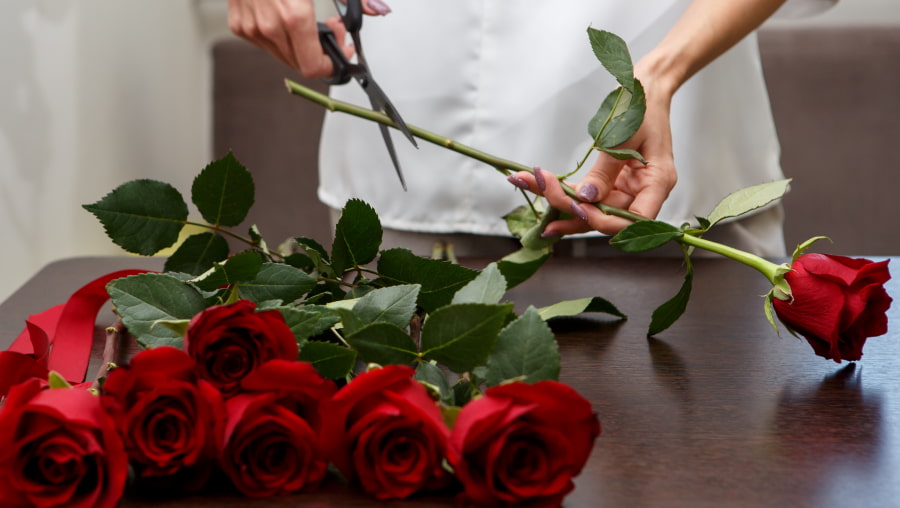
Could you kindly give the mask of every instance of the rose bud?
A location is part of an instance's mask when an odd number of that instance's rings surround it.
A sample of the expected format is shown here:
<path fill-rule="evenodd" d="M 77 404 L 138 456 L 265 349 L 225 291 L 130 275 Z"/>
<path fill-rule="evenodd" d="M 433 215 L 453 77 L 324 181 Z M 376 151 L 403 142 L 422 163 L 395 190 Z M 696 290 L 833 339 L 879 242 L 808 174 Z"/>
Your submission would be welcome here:
<path fill-rule="evenodd" d="M 461 497 L 464 504 L 484 506 L 559 506 L 566 495 L 575 488 L 572 479 L 579 474 L 592 450 L 595 439 L 600 433 L 600 424 L 589 402 L 567 385 L 552 381 L 543 381 L 532 385 L 519 382 L 502 385 L 485 390 L 484 396 L 466 404 L 458 416 L 449 441 L 448 459 L 464 489 Z"/>
<path fill-rule="evenodd" d="M 185 490 L 196 490 L 202 488 L 216 463 L 219 442 L 224 422 L 224 408 L 221 396 L 214 386 L 198 377 L 194 362 L 184 351 L 171 347 L 159 347 L 137 353 L 128 365 L 112 369 L 104 383 L 101 401 L 108 412 L 115 420 L 139 484 L 143 487 L 181 488 Z"/>
<path fill-rule="evenodd" d="M 443 466 L 448 432 L 438 405 L 423 386 L 412 378 L 415 371 L 408 366 L 390 365 L 363 373 L 342 388 L 323 409 L 323 443 L 333 463 L 349 481 L 357 481 L 364 491 L 380 500 L 405 498 L 417 492 L 442 488 L 449 485 L 451 478 Z"/>
<path fill-rule="evenodd" d="M 861 359 L 863 347 L 867 338 L 887 333 L 887 318 L 886 313 L 892 302 L 884 288 L 884 283 L 890 279 L 888 260 L 873 262 L 869 260 L 822 254 L 804 254 L 795 260 L 785 278 L 791 289 L 791 295 L 787 300 L 773 299 L 774 310 L 783 324 L 806 338 L 816 354 L 839 363 L 843 360 L 853 361 Z"/>
<path fill-rule="evenodd" d="M 74 507 L 99 508 L 115 506 L 122 495 L 127 477 L 128 465 L 126 454 L 112 419 L 103 411 L 99 397 L 80 389 L 42 389 L 40 379 L 34 378 L 11 388 L 0 411 L 0 506 Z"/>
<path fill-rule="evenodd" d="M 213 306 L 195 315 L 189 322 L 184 339 L 184 348 L 195 361 L 202 377 L 218 388 L 226 398 L 235 393 L 242 379 L 264 362 L 273 359 L 298 360 L 298 348 L 295 337 L 279 311 L 273 310 L 255 312 L 255 303 L 245 300 L 241 300 L 232 304 Z"/>
<path fill-rule="evenodd" d="M 322 378 L 309 363 L 274 360 L 262 365 L 241 382 L 241 393 L 229 399 L 226 408 L 228 414 L 224 442 L 221 453 L 222 469 L 238 489 L 247 496 L 258 497 L 287 494 L 316 487 L 326 475 L 328 462 L 319 442 L 320 422 L 320 405 L 334 394 L 336 387 L 332 382 Z"/>

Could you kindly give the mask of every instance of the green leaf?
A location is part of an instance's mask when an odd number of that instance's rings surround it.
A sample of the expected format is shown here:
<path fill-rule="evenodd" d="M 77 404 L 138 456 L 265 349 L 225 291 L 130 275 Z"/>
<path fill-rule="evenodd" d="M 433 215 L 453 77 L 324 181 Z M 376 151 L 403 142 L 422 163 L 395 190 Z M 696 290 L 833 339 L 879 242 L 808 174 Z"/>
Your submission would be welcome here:
<path fill-rule="evenodd" d="M 281 300 L 285 302 L 292 302 L 300 298 L 315 287 L 316 279 L 304 272 L 291 266 L 280 263 L 263 263 L 255 279 L 251 282 L 247 282 L 239 284 L 239 294 L 243 298 L 258 302 L 269 300 Z"/>
<path fill-rule="evenodd" d="M 148 348 L 167 345 L 181 348 L 182 339 L 179 334 L 164 326 L 156 325 L 161 321 L 173 321 L 191 318 L 206 308 L 206 303 L 200 293 L 190 285 L 170 275 L 154 273 L 144 273 L 114 280 L 107 285 L 107 291 L 123 324 L 142 346 Z"/>
<path fill-rule="evenodd" d="M 595 312 L 606 313 L 623 319 L 627 317 L 609 301 L 600 297 L 594 297 L 590 298 L 584 298 L 559 302 L 555 304 L 539 309 L 538 314 L 542 319 L 547 320 L 558 317 L 570 317 L 579 315 L 588 312 Z"/>
<path fill-rule="evenodd" d="M 100 220 L 107 234 L 113 242 L 129 252 L 144 255 L 151 255 L 175 243 L 188 216 L 187 206 L 179 192 L 169 184 L 147 179 L 139 179 L 121 185 L 94 204 L 82 206 Z"/>
<path fill-rule="evenodd" d="M 254 183 L 250 172 L 229 152 L 224 157 L 208 164 L 194 180 L 192 187 L 192 200 L 199 210 L 204 219 L 211 224 L 225 226 L 237 226 L 243 221 L 254 202 Z"/>
<path fill-rule="evenodd" d="M 602 65 L 606 68 L 623 87 L 632 90 L 634 80 L 632 60 L 626 42 L 616 35 L 606 31 L 588 28 L 588 35 L 593 52 Z"/>
<path fill-rule="evenodd" d="M 693 270 L 689 262 L 682 286 L 675 296 L 661 305 L 653 312 L 648 332 L 648 336 L 656 335 L 669 327 L 677 321 L 684 312 L 689 301 L 692 288 L 692 284 Z"/>
<path fill-rule="evenodd" d="M 333 343 L 325 342 L 318 342 L 310 341 L 305 344 L 300 351 L 299 360 L 311 363 L 320 375 L 328 379 L 342 379 L 347 377 L 352 371 L 353 366 L 355 365 L 357 353 L 353 350 Z"/>
<path fill-rule="evenodd" d="M 537 271 L 550 257 L 551 253 L 549 249 L 534 250 L 532 249 L 523 248 L 504 257 L 498 262 L 498 267 L 501 273 L 506 280 L 508 285 L 508 290 L 523 282 L 533 276 Z"/>
<path fill-rule="evenodd" d="M 205 273 L 190 281 L 203 291 L 212 291 L 222 286 L 237 284 L 253 281 L 258 275 L 263 264 L 261 255 L 255 251 L 245 251 L 228 258 L 223 262 L 216 264 Z"/>
<path fill-rule="evenodd" d="M 198 275 L 210 269 L 214 264 L 227 258 L 230 251 L 228 244 L 224 237 L 210 232 L 193 235 L 184 240 L 175 252 L 165 261 L 164 271 L 179 272 L 194 275 Z"/>
<path fill-rule="evenodd" d="M 438 396 L 443 403 L 449 405 L 453 403 L 453 392 L 447 376 L 441 368 L 434 363 L 426 361 L 418 363 L 414 378 L 427 386 L 432 388 L 437 391 Z"/>
<path fill-rule="evenodd" d="M 483 364 L 496 342 L 498 333 L 512 310 L 512 304 L 493 305 L 469 303 L 442 307 L 429 315 L 425 321 L 422 329 L 421 342 L 424 357 L 435 360 L 454 372 L 461 373 Z"/>
<path fill-rule="evenodd" d="M 335 273 L 339 274 L 351 268 L 364 265 L 374 260 L 378 253 L 382 238 L 382 230 L 380 221 L 374 209 L 363 201 L 351 198 L 347 203 L 336 226 L 332 250 L 332 267 Z"/>
<path fill-rule="evenodd" d="M 445 261 L 424 258 L 417 256 L 407 249 L 393 249 L 382 252 L 377 267 L 384 283 L 395 285 L 400 284 L 417 284 L 421 286 L 418 299 L 418 303 L 426 312 L 430 312 L 449 303 L 455 293 L 478 275 L 477 271 Z"/>
<path fill-rule="evenodd" d="M 387 287 L 373 290 L 361 297 L 352 309 L 353 313 L 364 323 L 386 322 L 402 328 L 408 326 L 415 312 L 418 295 L 421 286 L 414 284 Z"/>
<path fill-rule="evenodd" d="M 297 341 L 298 345 L 302 346 L 308 339 L 321 334 L 340 321 L 340 317 L 336 311 L 323 306 L 316 306 L 309 305 L 298 308 L 290 307 L 277 307 L 283 316 L 286 323 L 293 333 Z"/>
<path fill-rule="evenodd" d="M 71 384 L 61 375 L 55 371 L 50 371 L 48 374 L 48 382 L 49 388 L 54 389 L 65 389 L 72 388 Z"/>
<path fill-rule="evenodd" d="M 646 165 L 647 162 L 640 153 L 635 150 L 629 149 L 599 148 L 600 150 L 618 160 L 626 160 L 635 159 Z"/>
<path fill-rule="evenodd" d="M 764 206 L 782 197 L 788 190 L 790 179 L 776 181 L 744 188 L 728 195 L 721 201 L 716 206 L 707 218 L 712 226 L 727 218 L 736 217 Z"/>
<path fill-rule="evenodd" d="M 366 324 L 349 309 L 344 307 L 334 307 L 341 319 L 339 325 L 336 327 L 343 329 L 344 335 L 350 335 L 363 328 Z"/>
<path fill-rule="evenodd" d="M 523 205 L 514 209 L 514 210 L 502 217 L 506 221 L 507 228 L 512 235 L 521 238 L 533 227 L 540 222 L 531 207 L 527 205 Z M 536 202 L 535 205 L 539 205 L 540 202 Z"/>
<path fill-rule="evenodd" d="M 779 331 L 775 317 L 772 300 L 773 296 L 771 292 L 764 296 L 764 314 L 767 320 L 773 328 L 777 335 Z"/>
<path fill-rule="evenodd" d="M 540 221 L 532 227 L 521 237 L 520 242 L 523 247 L 535 250 L 546 249 L 555 243 L 559 241 L 559 237 L 550 237 L 548 238 L 542 237 L 543 232 L 550 223 L 556 220 L 560 217 L 560 211 L 554 208 L 550 208 L 542 213 Z"/>
<path fill-rule="evenodd" d="M 490 263 L 479 275 L 456 293 L 451 302 L 452 304 L 471 303 L 476 303 L 495 304 L 500 302 L 506 292 L 507 284 L 496 263 Z"/>
<path fill-rule="evenodd" d="M 594 146 L 601 149 L 610 149 L 617 146 L 626 141 L 637 131 L 643 120 L 646 109 L 646 98 L 640 81 L 634 80 L 634 90 L 619 88 L 608 95 L 595 115 L 588 124 L 588 131 L 592 138 L 596 140 Z M 638 158 L 629 156 L 628 158 Z M 639 160 L 643 160 L 642 156 Z"/>
<path fill-rule="evenodd" d="M 631 253 L 647 251 L 661 246 L 683 234 L 680 229 L 667 223 L 653 220 L 643 220 L 631 224 L 618 233 L 610 240 L 610 244 L 623 251 Z"/>
<path fill-rule="evenodd" d="M 161 320 L 156 322 L 153 326 L 164 326 L 168 328 L 172 331 L 179 336 L 183 337 L 187 330 L 190 320 L 188 319 L 182 319 L 178 320 Z"/>
<path fill-rule="evenodd" d="M 367 363 L 376 363 L 380 365 L 399 364 L 412 364 L 418 357 L 416 344 L 404 330 L 393 324 L 385 322 L 376 322 L 365 326 L 349 335 L 345 336 L 347 343 L 358 352 L 359 359 Z"/>
<path fill-rule="evenodd" d="M 810 247 L 815 243 L 820 240 L 826 239 L 830 241 L 831 239 L 826 236 L 817 236 L 809 239 L 803 242 L 796 247 L 792 255 L 791 264 L 792 264 Z"/>
<path fill-rule="evenodd" d="M 503 329 L 500 333 L 496 344 L 487 361 L 487 373 L 485 379 L 487 386 L 495 386 L 512 379 L 521 379 L 530 384 L 543 380 L 558 380 L 560 369 L 560 359 L 558 346 L 553 333 L 534 307 L 529 307 L 522 315 Z"/>

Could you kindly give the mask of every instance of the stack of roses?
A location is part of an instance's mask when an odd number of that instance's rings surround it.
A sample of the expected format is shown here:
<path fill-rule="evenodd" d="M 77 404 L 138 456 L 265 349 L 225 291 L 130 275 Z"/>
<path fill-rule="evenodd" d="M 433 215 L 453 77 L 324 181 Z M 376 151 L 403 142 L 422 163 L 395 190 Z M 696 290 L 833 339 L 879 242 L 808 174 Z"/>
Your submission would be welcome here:
<path fill-rule="evenodd" d="M 0 505 L 34 505 L 113 506 L 122 495 L 130 464 L 138 486 L 155 489 L 201 489 L 218 469 L 245 495 L 257 497 L 293 493 L 315 488 L 325 478 L 328 464 L 333 463 L 346 479 L 378 499 L 404 498 L 417 493 L 462 485 L 461 503 L 485 506 L 515 505 L 524 502 L 556 506 L 573 487 L 572 478 L 581 472 L 601 427 L 588 402 L 564 384 L 546 381 L 530 385 L 518 382 L 492 388 L 459 410 L 444 411 L 408 366 L 392 365 L 363 372 L 342 388 L 321 377 L 309 363 L 297 361 L 297 343 L 279 311 L 256 311 L 254 303 L 243 300 L 206 309 L 189 321 L 182 350 L 166 346 L 141 351 L 128 364 L 111 370 L 98 397 L 80 389 L 47 389 L 37 377 L 10 389 L 0 415 Z M 452 431 L 445 421 L 445 414 L 456 416 Z"/>

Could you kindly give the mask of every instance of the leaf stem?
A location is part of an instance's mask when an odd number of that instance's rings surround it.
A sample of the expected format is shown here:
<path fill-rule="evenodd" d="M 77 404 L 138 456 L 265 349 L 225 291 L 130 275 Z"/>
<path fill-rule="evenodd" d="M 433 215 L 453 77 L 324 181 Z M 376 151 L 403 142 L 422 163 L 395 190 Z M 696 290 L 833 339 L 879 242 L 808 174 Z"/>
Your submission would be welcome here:
<path fill-rule="evenodd" d="M 446 148 L 484 163 L 494 168 L 505 175 L 509 171 L 524 171 L 533 174 L 534 170 L 530 167 L 510 160 L 501 158 L 476 149 L 411 124 L 406 124 L 412 135 L 436 145 Z M 289 92 L 321 105 L 330 111 L 342 112 L 389 126 L 396 127 L 393 121 L 385 114 L 335 99 L 304 86 L 289 79 L 285 79 L 285 84 Z M 647 218 L 637 214 L 601 203 L 592 203 L 604 213 L 634 221 L 643 220 Z M 561 181 L 565 193 L 570 197 L 578 201 L 575 189 Z"/>

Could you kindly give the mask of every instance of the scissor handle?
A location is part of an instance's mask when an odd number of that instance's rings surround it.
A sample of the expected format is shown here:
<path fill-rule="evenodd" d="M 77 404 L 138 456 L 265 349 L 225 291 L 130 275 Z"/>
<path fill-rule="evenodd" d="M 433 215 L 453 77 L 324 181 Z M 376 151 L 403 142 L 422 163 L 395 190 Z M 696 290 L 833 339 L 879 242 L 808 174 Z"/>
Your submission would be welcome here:
<path fill-rule="evenodd" d="M 361 29 L 363 17 L 361 0 L 333 0 L 336 8 L 340 15 L 347 30 L 352 33 L 357 32 Z"/>
<path fill-rule="evenodd" d="M 328 26 L 323 23 L 317 23 L 320 44 L 325 52 L 330 58 L 334 69 L 332 75 L 328 78 L 323 79 L 326 83 L 336 85 L 347 83 L 352 77 L 350 70 L 352 63 L 348 60 L 338 44 L 334 33 Z"/>

